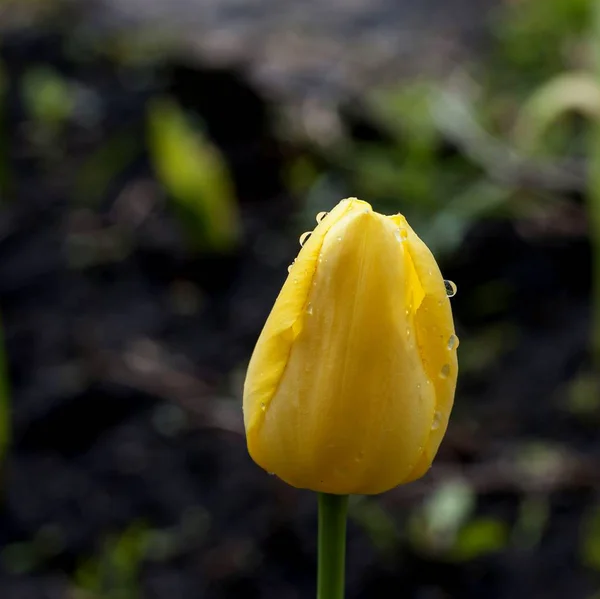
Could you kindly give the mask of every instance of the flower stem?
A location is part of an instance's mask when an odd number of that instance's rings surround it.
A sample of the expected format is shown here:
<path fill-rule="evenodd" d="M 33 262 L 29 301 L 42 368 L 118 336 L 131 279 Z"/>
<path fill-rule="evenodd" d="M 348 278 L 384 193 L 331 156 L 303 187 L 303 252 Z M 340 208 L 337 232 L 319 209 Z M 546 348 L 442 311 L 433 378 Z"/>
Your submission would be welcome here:
<path fill-rule="evenodd" d="M 317 587 L 317 599 L 344 599 L 345 566 L 346 538 L 346 523 L 348 496 L 319 493 L 318 506 L 318 564 Z"/>

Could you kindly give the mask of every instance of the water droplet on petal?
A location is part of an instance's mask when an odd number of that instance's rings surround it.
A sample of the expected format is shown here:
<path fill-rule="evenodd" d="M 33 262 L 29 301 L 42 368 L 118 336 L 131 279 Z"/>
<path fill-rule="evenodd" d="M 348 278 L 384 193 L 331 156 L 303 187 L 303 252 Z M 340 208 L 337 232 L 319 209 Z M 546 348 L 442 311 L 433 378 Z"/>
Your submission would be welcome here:
<path fill-rule="evenodd" d="M 262 411 L 265 412 L 266 410 L 266 406 L 264 402 L 263 401 L 260 405 Z"/>
<path fill-rule="evenodd" d="M 316 222 L 319 223 L 323 220 L 328 213 L 327 211 L 321 211 L 323 212 L 319 212 L 316 216 Z"/>
<path fill-rule="evenodd" d="M 449 350 L 452 350 L 459 347 L 459 340 L 457 336 L 455 335 L 450 335 L 447 346 Z"/>
<path fill-rule="evenodd" d="M 300 246 L 303 246 L 312 233 L 311 231 L 307 231 L 302 234 L 299 239 Z"/>
<path fill-rule="evenodd" d="M 446 295 L 449 297 L 453 297 L 456 295 L 457 291 L 457 287 L 455 283 L 449 280 L 444 280 L 444 283 L 446 291 Z"/>
<path fill-rule="evenodd" d="M 435 411 L 431 427 L 432 430 L 436 430 L 440 427 L 442 418 L 442 415 L 440 411 Z"/>
<path fill-rule="evenodd" d="M 291 271 L 293 267 L 293 263 L 289 265 L 287 269 L 288 273 L 291 272 Z"/>
<path fill-rule="evenodd" d="M 342 237 L 340 236 L 338 236 L 337 239 L 338 242 L 341 242 L 342 241 Z"/>
<path fill-rule="evenodd" d="M 296 278 L 294 278 L 293 281 L 294 284 L 297 284 L 298 283 L 298 279 Z"/>
<path fill-rule="evenodd" d="M 307 314 L 312 315 L 313 313 L 313 307 L 311 303 L 310 302 L 307 306 L 306 310 Z"/>
<path fill-rule="evenodd" d="M 411 333 L 410 327 L 408 327 L 406 329 L 406 333 L 408 339 L 410 337 Z"/>
<path fill-rule="evenodd" d="M 444 364 L 441 369 L 440 373 L 440 377 L 442 378 L 446 378 L 449 376 L 450 372 L 451 369 L 449 364 Z"/>
<path fill-rule="evenodd" d="M 395 230 L 395 236 L 398 241 L 403 242 L 407 239 L 408 235 L 408 233 L 406 229 L 399 228 Z"/>

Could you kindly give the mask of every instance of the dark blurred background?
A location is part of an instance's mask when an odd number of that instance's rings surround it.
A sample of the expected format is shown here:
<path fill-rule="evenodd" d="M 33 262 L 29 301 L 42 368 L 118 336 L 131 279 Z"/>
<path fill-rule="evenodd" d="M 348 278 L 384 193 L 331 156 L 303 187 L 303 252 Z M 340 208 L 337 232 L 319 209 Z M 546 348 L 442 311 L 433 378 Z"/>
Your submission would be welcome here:
<path fill-rule="evenodd" d="M 316 496 L 288 487 L 253 464 L 247 455 L 241 415 L 241 390 L 249 355 L 298 247 L 298 235 L 313 228 L 315 215 L 348 196 L 359 196 L 387 214 L 401 211 L 436 253 L 445 277 L 458 283 L 455 310 L 461 372 L 454 413 L 436 463 L 425 479 L 374 498 L 353 498 L 350 507 L 347 598 L 460 599 L 600 599 L 600 123 L 600 14 L 593 0 L 0 0 L 0 309 L 4 350 L 0 356 L 0 599 L 302 599 L 315 596 Z"/>

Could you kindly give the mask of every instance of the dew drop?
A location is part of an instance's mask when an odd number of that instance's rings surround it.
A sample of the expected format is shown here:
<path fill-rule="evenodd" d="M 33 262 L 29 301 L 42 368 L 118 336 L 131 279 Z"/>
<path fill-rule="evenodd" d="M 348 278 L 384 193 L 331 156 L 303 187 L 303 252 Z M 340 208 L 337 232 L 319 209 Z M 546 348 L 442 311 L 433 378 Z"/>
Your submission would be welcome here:
<path fill-rule="evenodd" d="M 294 278 L 293 281 L 294 284 L 297 284 L 298 283 L 298 279 L 296 278 Z"/>
<path fill-rule="evenodd" d="M 440 373 L 440 377 L 442 378 L 446 378 L 449 376 L 450 372 L 450 365 L 448 364 L 444 364 L 441 369 Z"/>
<path fill-rule="evenodd" d="M 323 220 L 328 213 L 326 212 L 328 211 L 321 211 L 323 212 L 319 212 L 316 216 L 316 222 L 319 223 Z"/>
<path fill-rule="evenodd" d="M 456 295 L 457 291 L 457 287 L 455 283 L 449 280 L 444 280 L 444 283 L 446 291 L 446 295 L 449 297 L 453 297 Z"/>
<path fill-rule="evenodd" d="M 313 313 L 313 307 L 311 303 L 310 302 L 307 306 L 306 310 L 307 314 L 312 315 Z"/>
<path fill-rule="evenodd" d="M 411 335 L 411 332 L 410 327 L 407 327 L 406 330 L 406 335 L 408 339 Z"/>
<path fill-rule="evenodd" d="M 342 237 L 340 236 L 338 236 L 337 239 L 338 242 L 341 242 L 342 241 Z"/>
<path fill-rule="evenodd" d="M 440 427 L 442 418 L 442 415 L 440 411 L 435 411 L 431 427 L 432 430 L 436 430 Z"/>
<path fill-rule="evenodd" d="M 288 273 L 291 272 L 291 271 L 293 267 L 293 263 L 289 265 L 287 269 Z"/>
<path fill-rule="evenodd" d="M 407 229 L 403 229 L 399 228 L 395 230 L 395 236 L 398 241 L 403 242 L 407 239 L 408 235 Z"/>
<path fill-rule="evenodd" d="M 299 239 L 300 246 L 303 246 L 312 233 L 311 231 L 307 231 L 302 234 Z"/>
<path fill-rule="evenodd" d="M 266 404 L 263 402 L 261 402 L 260 406 L 262 411 L 265 412 L 266 410 Z"/>
<path fill-rule="evenodd" d="M 459 347 L 459 340 L 457 336 L 455 335 L 450 335 L 447 346 L 449 350 L 452 350 Z"/>

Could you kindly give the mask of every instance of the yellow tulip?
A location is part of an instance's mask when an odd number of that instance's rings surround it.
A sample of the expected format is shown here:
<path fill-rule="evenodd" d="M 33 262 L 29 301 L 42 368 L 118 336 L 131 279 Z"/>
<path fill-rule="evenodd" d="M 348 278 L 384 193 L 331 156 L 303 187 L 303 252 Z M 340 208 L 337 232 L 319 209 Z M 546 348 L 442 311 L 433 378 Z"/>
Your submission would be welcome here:
<path fill-rule="evenodd" d="M 453 403 L 458 368 L 453 320 L 445 284 L 434 257 L 401 215 L 385 216 L 374 212 L 368 203 L 352 198 L 341 202 L 321 220 L 298 254 L 255 347 L 245 380 L 243 406 L 249 454 L 257 464 L 293 486 L 333 494 L 376 494 L 421 477 L 428 470 L 444 435 Z"/>

